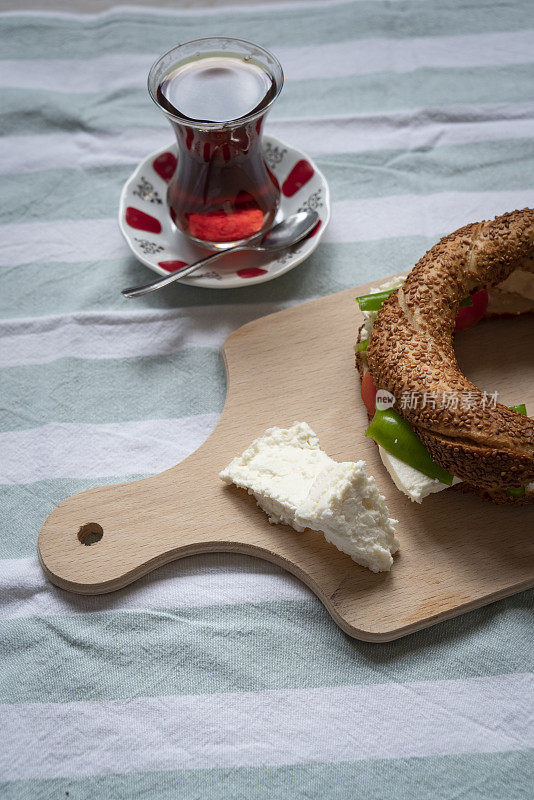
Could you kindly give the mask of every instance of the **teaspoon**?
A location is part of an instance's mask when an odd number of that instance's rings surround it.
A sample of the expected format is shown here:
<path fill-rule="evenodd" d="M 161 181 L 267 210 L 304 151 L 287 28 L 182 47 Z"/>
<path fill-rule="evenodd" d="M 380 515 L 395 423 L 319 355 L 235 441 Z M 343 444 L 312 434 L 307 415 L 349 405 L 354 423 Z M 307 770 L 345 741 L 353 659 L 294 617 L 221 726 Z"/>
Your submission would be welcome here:
<path fill-rule="evenodd" d="M 188 266 L 174 272 L 170 275 L 147 284 L 122 290 L 122 295 L 128 298 L 138 297 L 158 290 L 192 273 L 201 267 L 228 253 L 247 250 L 263 252 L 280 250 L 292 246 L 306 237 L 313 230 L 320 218 L 316 211 L 301 211 L 289 216 L 273 227 L 254 243 L 254 239 L 214 253 Z"/>

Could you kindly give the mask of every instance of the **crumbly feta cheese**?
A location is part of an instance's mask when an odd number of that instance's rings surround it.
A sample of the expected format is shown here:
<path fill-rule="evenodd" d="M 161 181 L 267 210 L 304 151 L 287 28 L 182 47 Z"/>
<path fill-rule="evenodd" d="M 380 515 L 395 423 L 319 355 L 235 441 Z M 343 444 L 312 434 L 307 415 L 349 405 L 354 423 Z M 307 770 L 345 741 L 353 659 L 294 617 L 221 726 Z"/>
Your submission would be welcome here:
<path fill-rule="evenodd" d="M 311 428 L 305 423 L 295 423 L 291 428 L 285 429 L 274 427 L 267 430 L 263 436 L 253 441 L 249 448 L 240 456 L 233 459 L 225 470 L 218 476 L 227 483 L 233 483 L 254 495 L 258 503 L 267 514 L 271 523 L 282 523 L 290 525 L 300 532 L 306 527 L 295 522 L 297 507 L 302 503 L 317 474 L 328 465 L 331 460 L 320 448 L 318 438 Z"/>
<path fill-rule="evenodd" d="M 297 512 L 296 519 L 298 524 L 324 533 L 326 539 L 338 549 L 348 554 L 358 563 L 375 572 L 389 571 L 393 562 L 392 555 L 400 547 L 394 532 L 394 521 L 390 517 L 383 496 L 379 494 L 374 478 L 365 476 L 365 461 L 339 463 L 335 462 L 318 474 Z"/>
<path fill-rule="evenodd" d="M 390 570 L 393 561 L 392 556 L 398 549 L 399 543 L 394 534 L 395 520 L 390 518 L 383 496 L 379 494 L 373 477 L 366 477 L 364 461 L 337 463 L 320 449 L 318 438 L 306 422 L 295 422 L 289 429 L 275 427 L 268 429 L 263 436 L 256 439 L 242 455 L 234 458 L 220 474 L 222 480 L 245 489 L 254 496 L 259 506 L 266 512 L 271 523 L 285 523 L 300 531 L 309 528 L 325 533 L 325 538 L 360 564 L 376 572 Z"/>

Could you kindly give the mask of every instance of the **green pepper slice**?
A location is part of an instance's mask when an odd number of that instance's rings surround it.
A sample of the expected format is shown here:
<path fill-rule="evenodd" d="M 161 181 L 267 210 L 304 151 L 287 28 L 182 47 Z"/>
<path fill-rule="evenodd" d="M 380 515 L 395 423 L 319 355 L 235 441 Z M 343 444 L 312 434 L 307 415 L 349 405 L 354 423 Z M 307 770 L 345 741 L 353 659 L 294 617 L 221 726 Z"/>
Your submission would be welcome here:
<path fill-rule="evenodd" d="M 413 467 L 429 477 L 438 480 L 447 485 L 452 485 L 453 475 L 447 472 L 432 459 L 428 450 L 414 432 L 408 422 L 396 412 L 391 409 L 376 411 L 365 435 L 381 445 L 387 452 Z"/>
<path fill-rule="evenodd" d="M 520 497 L 524 496 L 526 492 L 526 488 L 525 486 L 521 486 L 521 487 L 507 489 L 506 492 L 509 496 L 516 497 Z"/>
<path fill-rule="evenodd" d="M 369 340 L 370 339 L 364 339 L 357 343 L 357 351 L 360 352 L 366 352 Z"/>
<path fill-rule="evenodd" d="M 361 311 L 376 311 L 380 310 L 384 301 L 397 289 L 392 289 L 361 296 L 356 298 Z"/>
<path fill-rule="evenodd" d="M 459 305 L 461 307 L 472 306 L 473 304 L 472 296 L 468 295 L 467 297 L 463 298 Z"/>
<path fill-rule="evenodd" d="M 376 410 L 372 420 L 366 431 L 365 435 L 372 439 L 389 453 L 431 478 L 434 478 L 447 485 L 452 485 L 453 475 L 445 470 L 432 459 L 427 448 L 416 435 L 407 421 L 400 415 L 391 409 L 385 410 Z M 513 497 L 521 497 L 525 495 L 526 486 L 506 489 L 507 493 Z M 509 408 L 514 411 L 526 417 L 526 404 L 520 404 Z M 358 344 L 358 349 L 364 342 L 367 347 L 367 339 Z"/>
<path fill-rule="evenodd" d="M 390 289 L 371 294 L 361 296 L 356 298 L 361 311 L 377 311 L 381 309 L 384 302 L 396 289 Z M 473 305 L 473 301 L 471 295 L 469 295 L 460 302 L 459 306 L 469 306 Z"/>
<path fill-rule="evenodd" d="M 509 409 L 518 413 L 524 416 L 526 416 L 526 406 L 524 403 L 522 404 L 509 407 Z"/>

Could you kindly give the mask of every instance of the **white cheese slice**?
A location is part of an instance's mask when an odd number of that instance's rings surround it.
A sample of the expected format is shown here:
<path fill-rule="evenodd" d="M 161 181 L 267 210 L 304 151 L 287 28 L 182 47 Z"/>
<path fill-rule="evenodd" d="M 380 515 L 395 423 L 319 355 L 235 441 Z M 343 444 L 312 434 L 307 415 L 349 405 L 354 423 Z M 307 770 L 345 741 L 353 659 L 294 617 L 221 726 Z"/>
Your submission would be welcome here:
<path fill-rule="evenodd" d="M 421 503 L 424 498 L 433 493 L 439 492 L 450 487 L 436 479 L 431 478 L 387 452 L 383 447 L 379 446 L 379 452 L 381 459 L 397 488 L 409 497 L 413 502 Z M 453 477 L 453 485 L 461 482 L 459 478 Z"/>
<path fill-rule="evenodd" d="M 245 489 L 254 496 L 259 506 L 266 512 L 271 523 L 285 523 L 300 531 L 309 528 L 325 533 L 325 538 L 360 564 L 375 572 L 389 571 L 393 562 L 392 556 L 398 549 L 399 543 L 394 533 L 395 520 L 391 519 L 383 497 L 378 491 L 373 477 L 366 477 L 364 461 L 338 463 L 320 449 L 318 438 L 306 422 L 295 422 L 289 429 L 270 428 L 219 474 L 221 479 Z"/>

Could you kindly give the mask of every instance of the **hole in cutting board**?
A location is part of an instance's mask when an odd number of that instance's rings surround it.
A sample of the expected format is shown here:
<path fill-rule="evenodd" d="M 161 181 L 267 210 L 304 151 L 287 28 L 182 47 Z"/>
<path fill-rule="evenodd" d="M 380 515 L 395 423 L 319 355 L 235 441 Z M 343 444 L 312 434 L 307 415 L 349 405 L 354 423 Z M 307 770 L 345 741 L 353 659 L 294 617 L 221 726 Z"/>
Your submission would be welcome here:
<path fill-rule="evenodd" d="M 101 525 L 92 522 L 82 525 L 80 528 L 77 535 L 80 542 L 84 545 L 89 546 L 100 541 L 103 536 L 103 529 Z"/>

